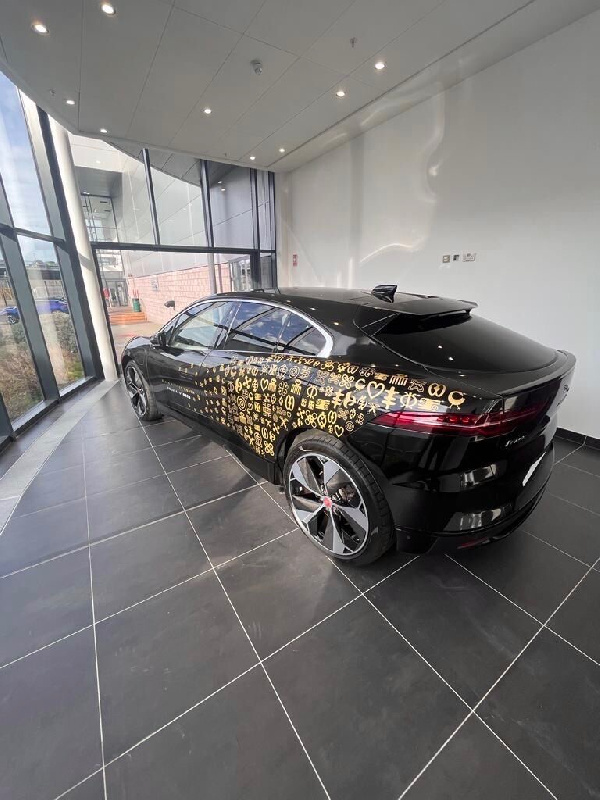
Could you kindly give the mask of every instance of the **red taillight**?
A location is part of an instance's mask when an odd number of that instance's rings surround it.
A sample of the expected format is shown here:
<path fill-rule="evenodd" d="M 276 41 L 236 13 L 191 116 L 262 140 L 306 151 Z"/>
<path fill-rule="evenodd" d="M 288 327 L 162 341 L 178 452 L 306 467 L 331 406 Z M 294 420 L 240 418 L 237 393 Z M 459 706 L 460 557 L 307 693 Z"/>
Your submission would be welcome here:
<path fill-rule="evenodd" d="M 535 404 L 518 411 L 502 411 L 479 415 L 463 413 L 434 413 L 402 410 L 386 413 L 373 420 L 374 423 L 388 427 L 401 428 L 426 432 L 447 433 L 458 435 L 470 435 L 495 436 L 509 432 L 519 424 L 535 417 L 541 413 L 546 404 Z"/>

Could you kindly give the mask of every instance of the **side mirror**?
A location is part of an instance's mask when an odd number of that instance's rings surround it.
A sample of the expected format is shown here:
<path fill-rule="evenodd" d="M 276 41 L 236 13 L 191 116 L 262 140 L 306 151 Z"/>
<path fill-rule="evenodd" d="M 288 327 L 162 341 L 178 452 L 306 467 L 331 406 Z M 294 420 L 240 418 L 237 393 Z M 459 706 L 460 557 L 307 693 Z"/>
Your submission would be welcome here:
<path fill-rule="evenodd" d="M 172 299 L 165 302 L 164 305 L 166 308 L 170 308 L 175 309 L 175 301 L 176 300 Z"/>
<path fill-rule="evenodd" d="M 150 341 L 153 347 L 159 347 L 161 348 L 165 346 L 165 337 L 163 331 L 159 331 L 151 337 Z"/>

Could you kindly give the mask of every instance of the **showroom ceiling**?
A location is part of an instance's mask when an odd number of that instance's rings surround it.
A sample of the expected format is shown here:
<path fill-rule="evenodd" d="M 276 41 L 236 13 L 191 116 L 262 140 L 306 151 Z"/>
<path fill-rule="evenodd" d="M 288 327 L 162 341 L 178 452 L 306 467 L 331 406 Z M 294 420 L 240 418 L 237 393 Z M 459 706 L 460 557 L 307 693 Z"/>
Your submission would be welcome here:
<path fill-rule="evenodd" d="M 0 0 L 0 67 L 37 102 L 72 131 L 117 141 L 132 141 L 208 158 L 282 170 L 293 168 L 442 89 L 448 87 L 600 7 L 600 0 L 345 0 L 113 0 Z M 48 30 L 37 34 L 31 26 L 38 21 Z M 112 3 L 115 13 L 110 15 L 101 10 Z"/>

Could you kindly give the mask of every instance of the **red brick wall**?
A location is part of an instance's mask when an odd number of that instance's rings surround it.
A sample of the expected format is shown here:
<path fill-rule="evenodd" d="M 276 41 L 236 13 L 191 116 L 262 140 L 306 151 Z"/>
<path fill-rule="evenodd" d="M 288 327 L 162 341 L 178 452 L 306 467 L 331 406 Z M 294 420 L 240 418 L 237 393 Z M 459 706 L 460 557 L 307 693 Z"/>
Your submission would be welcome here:
<path fill-rule="evenodd" d="M 208 270 L 208 266 L 205 265 L 147 276 L 135 277 L 127 277 L 130 299 L 138 294 L 142 309 L 145 313 L 148 320 L 160 324 L 165 323 L 176 313 L 191 303 L 210 294 L 210 286 Z M 218 291 L 231 291 L 231 286 L 228 264 L 215 264 Z M 175 300 L 175 309 L 165 308 L 164 303 L 171 299 Z"/>

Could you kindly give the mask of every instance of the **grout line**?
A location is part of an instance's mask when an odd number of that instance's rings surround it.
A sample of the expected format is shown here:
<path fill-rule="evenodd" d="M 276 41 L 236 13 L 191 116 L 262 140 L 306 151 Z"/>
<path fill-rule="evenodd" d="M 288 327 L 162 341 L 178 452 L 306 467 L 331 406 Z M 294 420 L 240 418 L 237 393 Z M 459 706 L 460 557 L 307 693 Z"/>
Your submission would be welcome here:
<path fill-rule="evenodd" d="M 549 490 L 547 490 L 547 494 L 551 496 L 561 500 L 571 505 L 594 515 L 595 516 L 600 516 L 600 512 L 593 511 L 593 510 L 585 507 L 579 504 L 560 496 L 560 495 L 555 494 Z"/>
<path fill-rule="evenodd" d="M 563 641 L 565 644 L 569 645 L 579 653 L 596 665 L 600 667 L 600 663 L 591 656 L 564 637 L 553 629 L 548 626 L 547 630 Z"/>
<path fill-rule="evenodd" d="M 476 713 L 477 708 L 481 705 L 498 684 L 538 636 L 547 626 L 552 618 L 592 570 L 594 565 L 592 565 L 573 587 L 557 607 L 524 646 L 491 686 L 473 707 L 459 725 L 417 774 L 403 792 L 398 800 L 402 800 L 416 782 L 459 731 L 469 718 Z M 545 785 L 538 779 L 537 779 L 543 787 Z M 545 787 L 550 794 L 550 790 Z"/>
<path fill-rule="evenodd" d="M 0 665 L 0 670 L 1 670 L 21 661 L 50 647 L 82 632 L 90 629 L 93 625 L 89 624 L 60 638 L 38 648 L 10 661 Z"/>
<path fill-rule="evenodd" d="M 563 461 L 571 455 L 579 450 L 584 447 L 584 443 L 581 443 L 581 444 L 565 455 L 560 458 L 555 460 L 555 465 L 562 462 Z M 562 440 L 565 441 L 567 440 Z"/>
<path fill-rule="evenodd" d="M 33 564 L 18 568 L 6 574 L 0 575 L 0 580 L 5 579 L 29 570 L 46 564 L 69 555 L 85 550 L 89 545 L 85 544 L 62 553 L 55 555 Z"/>
<path fill-rule="evenodd" d="M 516 608 L 528 616 L 540 625 L 543 625 L 542 621 L 526 610 L 500 591 L 487 582 L 482 578 L 455 559 L 447 553 L 445 557 L 464 570 L 474 578 L 496 593 Z"/>
<path fill-rule="evenodd" d="M 230 454 L 226 453 L 225 455 L 219 456 L 202 461 L 187 465 L 186 466 L 167 471 L 166 473 L 167 475 L 175 473 L 182 472 L 193 467 L 204 465 L 210 463 L 227 458 L 230 458 Z"/>
<path fill-rule="evenodd" d="M 102 766 L 100 768 L 91 773 L 77 783 L 70 787 L 59 795 L 53 799 L 55 800 L 60 800 L 71 792 L 79 787 L 89 780 L 89 779 L 102 772 Z"/>
<path fill-rule="evenodd" d="M 575 465 L 567 463 L 563 465 L 570 469 L 575 470 L 578 472 L 586 474 L 596 478 L 600 479 L 600 476 L 595 473 L 589 471 Z M 572 455 L 574 453 L 570 453 L 568 456 L 560 460 L 564 460 Z M 572 451 L 575 452 L 577 451 Z"/>
<path fill-rule="evenodd" d="M 442 681 L 457 697 L 469 710 L 469 712 L 454 731 L 436 752 L 422 769 L 405 789 L 400 796 L 399 800 L 402 800 L 418 779 L 469 719 L 471 715 L 476 714 L 476 709 L 483 701 L 511 667 L 538 634 L 544 628 L 543 624 L 536 633 L 525 646 L 478 702 L 472 708 L 461 696 L 396 627 L 374 604 L 361 590 L 361 594 L 373 608 L 411 648 L 421 659 Z M 527 770 L 550 795 L 556 800 L 555 796 L 535 774 L 530 768 L 523 764 Z M 521 760 L 511 749 L 495 732 L 494 734 L 502 743 L 515 757 L 520 763 L 524 763 Z M 332 562 L 354 587 L 359 590 L 355 583 L 333 562 Z"/>
<path fill-rule="evenodd" d="M 550 547 L 562 554 L 579 563 L 587 567 L 590 566 L 589 562 L 586 562 L 559 548 L 522 527 L 522 532 L 529 536 Z"/>
<path fill-rule="evenodd" d="M 83 469 L 84 497 L 86 514 L 87 531 L 88 541 L 88 556 L 91 602 L 92 623 L 94 650 L 95 668 L 98 710 L 98 714 L 100 741 L 102 772 L 104 800 L 108 800 L 105 763 L 104 738 L 99 671 L 96 626 L 95 608 L 93 586 L 93 575 L 91 553 L 91 547 L 89 547 L 90 537 L 89 512 L 88 505 L 86 479 L 85 460 L 84 458 Z M 84 444 L 82 439 L 82 453 L 84 449 Z"/>
<path fill-rule="evenodd" d="M 380 585 L 412 563 L 422 555 L 420 554 L 416 554 L 408 561 L 404 564 L 397 568 L 387 575 L 369 587 L 364 591 L 365 594 L 369 592 Z"/>
<path fill-rule="evenodd" d="M 217 570 L 251 553 L 285 537 L 286 537 L 298 530 L 296 527 L 260 544 L 226 560 L 215 565 Z"/>
<path fill-rule="evenodd" d="M 201 547 L 234 613 L 262 669 L 265 676 L 270 684 L 277 699 L 295 734 L 297 739 L 309 762 L 324 792 L 326 797 L 330 800 L 330 796 L 291 718 L 264 665 L 261 660 L 256 648 L 243 623 L 225 587 L 217 570 L 213 564 L 195 528 L 187 510 L 185 509 L 181 500 L 171 480 L 165 470 L 165 475 L 169 481 L 177 499 L 181 505 Z M 146 433 L 149 442 L 150 440 Z M 237 492 L 231 494 L 237 494 Z"/>
<path fill-rule="evenodd" d="M 477 712 L 474 712 L 474 717 L 480 721 L 484 726 L 500 743 L 525 769 L 548 793 L 554 800 L 558 800 L 556 796 L 541 780 L 532 770 L 491 727 Z"/>

